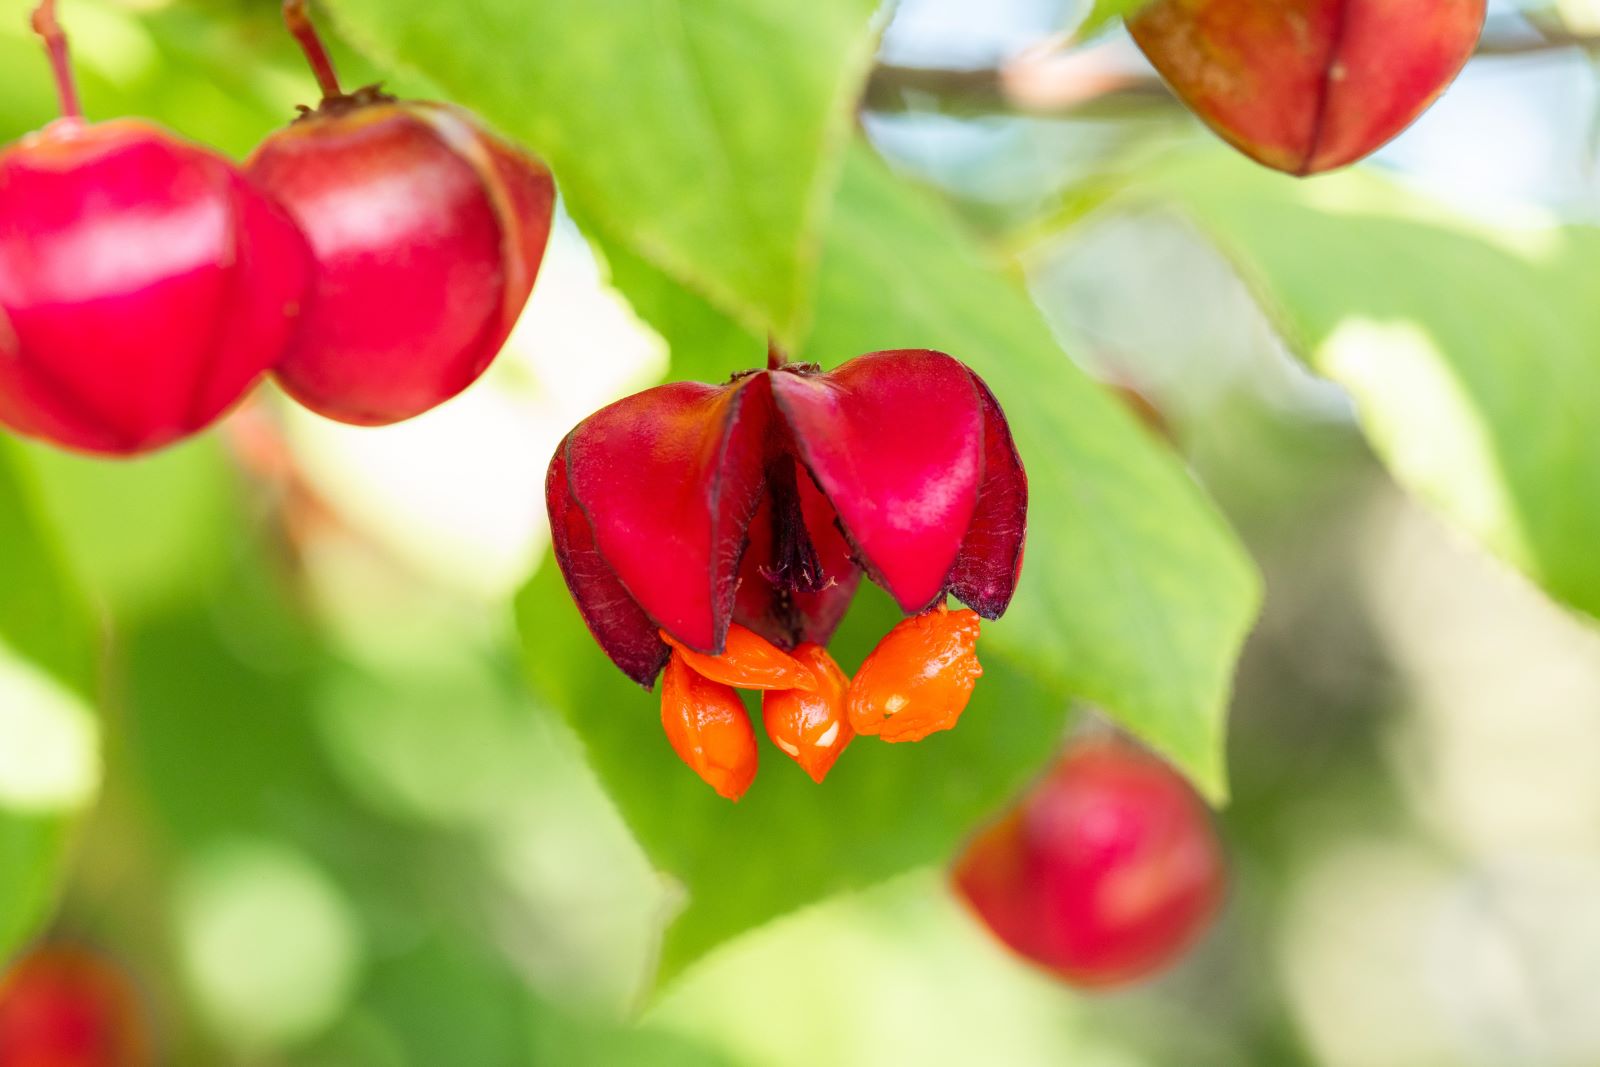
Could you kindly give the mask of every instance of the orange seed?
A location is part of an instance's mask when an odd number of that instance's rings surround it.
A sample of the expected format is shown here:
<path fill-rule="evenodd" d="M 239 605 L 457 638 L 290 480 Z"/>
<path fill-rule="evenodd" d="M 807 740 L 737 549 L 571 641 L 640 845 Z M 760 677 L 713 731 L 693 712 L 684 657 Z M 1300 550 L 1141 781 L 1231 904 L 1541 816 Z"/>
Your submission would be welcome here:
<path fill-rule="evenodd" d="M 854 734 L 845 710 L 849 679 L 823 646 L 804 642 L 795 649 L 793 656 L 813 677 L 816 686 L 811 690 L 796 689 L 764 692 L 762 699 L 763 720 L 769 737 L 777 747 L 797 762 L 814 781 L 821 783 Z"/>
<path fill-rule="evenodd" d="M 951 611 L 942 605 L 928 612 L 901 621 L 879 643 L 856 674 L 848 689 L 848 718 L 858 734 L 880 736 L 888 742 L 917 741 L 931 733 L 953 727 L 965 708 L 982 669 L 974 650 L 981 626 L 977 613 L 966 609 Z"/>
<path fill-rule="evenodd" d="M 664 672 L 662 688 L 662 725 L 676 754 L 720 795 L 736 802 L 752 784 L 757 769 L 758 755 L 754 732 L 744 705 L 733 688 L 702 676 L 689 667 L 683 654 L 674 651 Z"/>
<path fill-rule="evenodd" d="M 699 652 L 685 646 L 664 630 L 659 634 L 695 672 L 708 679 L 738 688 L 755 690 L 812 689 L 815 685 L 810 672 L 793 657 L 746 627 L 732 623 L 728 633 L 724 651 L 721 655 L 711 655 Z"/>

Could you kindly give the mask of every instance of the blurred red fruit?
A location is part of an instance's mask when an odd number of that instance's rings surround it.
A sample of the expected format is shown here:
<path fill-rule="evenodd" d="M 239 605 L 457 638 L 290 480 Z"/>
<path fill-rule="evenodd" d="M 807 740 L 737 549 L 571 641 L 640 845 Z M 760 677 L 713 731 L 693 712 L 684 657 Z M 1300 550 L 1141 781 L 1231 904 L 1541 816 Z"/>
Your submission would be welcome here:
<path fill-rule="evenodd" d="M 1265 165 L 1301 176 L 1330 170 L 1362 159 L 1401 132 L 1441 94 L 1471 55 L 1485 20 L 1486 0 L 1155 0 L 1128 21 L 1129 30 L 1149 59 L 1185 104 L 1227 141 Z"/>
<path fill-rule="evenodd" d="M 79 949 L 52 947 L 33 953 L 0 978 L 0 1067 L 148 1067 L 153 1061 L 135 990 L 121 973 L 97 956 Z"/>
<path fill-rule="evenodd" d="M 1163 763 L 1126 743 L 1094 742 L 1074 747 L 1010 814 L 977 835 L 955 865 L 954 884 L 989 929 L 1013 950 L 1075 985 L 1099 988 L 1134 982 L 1176 961 L 1211 923 L 1222 901 L 1225 879 L 1223 853 L 1205 806 L 1183 779 Z"/>

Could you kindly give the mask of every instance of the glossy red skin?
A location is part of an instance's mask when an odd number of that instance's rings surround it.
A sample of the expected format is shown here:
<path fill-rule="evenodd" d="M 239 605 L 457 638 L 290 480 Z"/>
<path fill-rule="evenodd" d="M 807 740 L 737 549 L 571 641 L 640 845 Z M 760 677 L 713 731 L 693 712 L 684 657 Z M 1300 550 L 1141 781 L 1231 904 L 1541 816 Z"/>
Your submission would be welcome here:
<path fill-rule="evenodd" d="M 291 221 L 224 158 L 141 121 L 117 120 L 93 125 L 63 119 L 0 153 L 0 421 L 15 431 L 76 450 L 125 456 L 153 450 L 203 429 L 238 401 L 281 355 L 305 292 L 309 268 L 308 247 Z"/>
<path fill-rule="evenodd" d="M 460 393 L 486 370 L 503 345 L 529 296 L 549 236 L 555 191 L 549 171 L 484 131 L 469 114 L 441 103 L 385 101 L 325 107 L 266 139 L 246 165 L 250 175 L 290 210 L 311 243 L 316 261 L 312 293 L 294 342 L 277 369 L 278 380 L 293 397 L 324 416 L 359 425 L 383 425 L 413 417 Z"/>
<path fill-rule="evenodd" d="M 926 349 L 864 355 L 829 373 L 787 368 L 749 373 L 724 386 L 677 382 L 628 397 L 593 414 L 570 433 L 551 462 L 546 488 L 556 554 L 569 588 L 603 649 L 632 678 L 648 687 L 667 658 L 658 627 L 695 650 L 718 655 L 735 620 L 784 648 L 828 641 L 862 572 L 885 587 L 907 612 L 919 612 L 951 593 L 992 619 L 1008 605 L 1020 570 L 1025 530 L 1026 478 L 1003 416 L 981 379 L 952 357 Z M 800 513 L 829 585 L 815 593 L 791 592 L 770 582 L 774 488 L 786 467 L 794 476 Z"/>
<path fill-rule="evenodd" d="M 29 956 L 0 978 L 0 1067 L 147 1067 L 152 1063 L 149 1040 L 134 990 L 116 970 L 93 955 L 76 949 L 50 948 Z"/>
<path fill-rule="evenodd" d="M 1156 0 L 1127 22 L 1134 39 L 1187 106 L 1225 139 L 1259 162 L 1299 176 L 1327 171 L 1362 159 L 1401 132 L 1443 92 L 1471 55 L 1485 22 L 1486 0 Z"/>
<path fill-rule="evenodd" d="M 1183 780 L 1164 764 L 1124 743 L 1083 744 L 1069 752 L 1018 807 L 972 840 L 953 871 L 956 888 L 987 927 L 1011 949 L 1076 986 L 1103 988 L 1138 981 L 1176 961 L 1210 925 L 1224 897 L 1225 869 L 1221 847 L 1204 805 Z"/>

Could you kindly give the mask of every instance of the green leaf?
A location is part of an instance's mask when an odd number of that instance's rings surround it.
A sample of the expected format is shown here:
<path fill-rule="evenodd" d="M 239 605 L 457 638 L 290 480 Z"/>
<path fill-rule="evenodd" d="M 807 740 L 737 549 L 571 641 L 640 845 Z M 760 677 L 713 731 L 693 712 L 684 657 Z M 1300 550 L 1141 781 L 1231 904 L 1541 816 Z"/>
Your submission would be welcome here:
<path fill-rule="evenodd" d="M 0 738 L 0 961 L 9 955 L 41 923 L 51 907 L 65 862 L 69 826 L 94 797 L 100 773 L 97 723 L 89 703 L 95 684 L 95 629 L 92 616 L 48 536 L 28 468 L 14 443 L 0 438 Z"/>
<path fill-rule="evenodd" d="M 517 602 L 528 672 L 539 692 L 571 721 L 603 781 L 652 860 L 686 889 L 688 903 L 663 944 L 663 972 L 670 975 L 724 939 L 817 899 L 948 858 L 971 827 L 1026 782 L 1060 745 L 1072 696 L 1090 697 L 1181 763 L 1214 797 L 1222 794 L 1222 719 L 1232 662 L 1257 602 L 1254 572 L 1178 463 L 1065 357 L 1020 288 L 989 264 L 943 210 L 889 174 L 863 150 L 851 156 L 826 245 L 816 336 L 803 355 L 831 364 L 872 349 L 924 345 L 946 348 L 980 369 L 1007 407 L 1034 486 L 1023 590 L 1004 621 L 987 626 L 979 650 L 987 671 L 959 728 L 910 746 L 857 740 L 820 788 L 770 746 L 755 785 L 737 806 L 719 799 L 676 759 L 661 732 L 656 700 L 630 684 L 594 646 L 553 565 L 542 569 Z M 712 381 L 762 362 L 765 349 L 698 299 L 635 258 L 606 247 L 614 280 L 672 347 L 675 374 Z M 900 615 L 880 590 L 865 588 L 830 649 L 852 670 Z"/>
<path fill-rule="evenodd" d="M 1021 588 L 1004 621 L 988 629 L 989 641 L 1068 693 L 1089 699 L 1178 764 L 1215 800 L 1226 794 L 1222 739 L 1233 663 L 1259 603 L 1259 580 L 1236 540 L 1171 452 L 1155 443 L 1124 407 L 1068 359 L 1025 292 L 982 252 L 942 206 L 896 177 L 863 149 L 851 155 L 828 238 L 820 284 L 817 325 L 804 357 L 829 365 L 876 348 L 925 347 L 944 350 L 968 363 L 988 381 L 1008 416 L 1030 478 L 1029 540 Z"/>
<path fill-rule="evenodd" d="M 1349 173 L 1301 183 L 1222 156 L 1207 155 L 1134 183 L 1128 195 L 1143 204 L 1155 199 L 1177 207 L 1209 234 L 1255 290 L 1291 348 L 1314 369 L 1349 388 L 1371 443 L 1399 481 L 1563 602 L 1595 617 L 1600 613 L 1600 439 L 1594 434 L 1594 412 L 1600 409 L 1600 306 L 1593 287 L 1600 274 L 1600 230 L 1580 226 L 1499 232 L 1475 228 L 1367 173 Z"/>
<path fill-rule="evenodd" d="M 0 437 L 0 591 L 0 640 L 85 696 L 93 692 L 96 627 L 82 593 L 54 543 L 28 461 L 15 443 Z"/>
<path fill-rule="evenodd" d="M 875 0 L 650 0 L 590 0 L 580 3 L 481 0 L 465 5 L 422 0 L 330 0 L 341 25 L 359 46 L 387 63 L 407 65 L 548 160 L 573 208 L 680 280 L 702 291 L 752 330 L 796 336 L 807 314 L 819 230 L 837 172 L 837 158 L 873 49 Z"/>

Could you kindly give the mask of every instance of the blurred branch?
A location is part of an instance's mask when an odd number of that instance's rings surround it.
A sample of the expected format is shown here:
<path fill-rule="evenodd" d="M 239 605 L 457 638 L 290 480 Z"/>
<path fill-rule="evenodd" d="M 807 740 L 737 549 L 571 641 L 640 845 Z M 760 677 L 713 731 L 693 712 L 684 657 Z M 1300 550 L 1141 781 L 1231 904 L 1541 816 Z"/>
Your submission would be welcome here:
<path fill-rule="evenodd" d="M 1131 70 L 1105 46 L 1069 51 L 1070 39 L 1061 35 L 993 66 L 974 68 L 942 68 L 881 64 L 873 71 L 864 94 L 864 109 L 884 114 L 926 109 L 959 116 L 1015 114 L 1048 116 L 1069 114 L 1076 118 L 1113 117 L 1175 102 L 1164 82 L 1146 70 Z M 1538 19 L 1518 17 L 1490 21 L 1474 56 L 1478 58 L 1511 58 L 1573 50 L 1600 51 L 1600 34 L 1572 32 Z"/>

